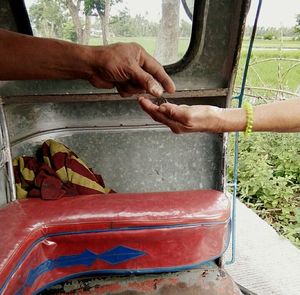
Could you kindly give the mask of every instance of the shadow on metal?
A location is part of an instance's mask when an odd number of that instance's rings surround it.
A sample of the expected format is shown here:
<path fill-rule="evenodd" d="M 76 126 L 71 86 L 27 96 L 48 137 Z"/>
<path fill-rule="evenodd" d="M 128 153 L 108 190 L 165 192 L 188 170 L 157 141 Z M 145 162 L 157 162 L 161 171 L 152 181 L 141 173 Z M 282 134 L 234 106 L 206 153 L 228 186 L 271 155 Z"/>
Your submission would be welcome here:
<path fill-rule="evenodd" d="M 236 283 L 240 290 L 241 290 L 242 294 L 247 295 L 257 295 L 257 294 L 240 285 L 237 283 Z"/>

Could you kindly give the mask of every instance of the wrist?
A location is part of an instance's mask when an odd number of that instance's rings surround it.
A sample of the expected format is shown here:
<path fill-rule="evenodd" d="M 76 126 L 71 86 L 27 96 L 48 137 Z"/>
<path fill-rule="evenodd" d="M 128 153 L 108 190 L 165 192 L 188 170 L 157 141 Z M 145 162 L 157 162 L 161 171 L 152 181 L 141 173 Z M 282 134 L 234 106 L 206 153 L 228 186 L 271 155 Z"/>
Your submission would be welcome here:
<path fill-rule="evenodd" d="M 94 52 L 94 48 L 91 46 L 83 45 L 79 45 L 81 46 L 76 47 L 75 59 L 76 57 L 77 59 L 78 66 L 80 70 L 79 76 L 80 75 L 79 79 L 84 79 L 89 80 L 92 76 L 94 72 L 95 60 L 94 56 L 95 56 Z"/>
<path fill-rule="evenodd" d="M 46 47 L 45 51 L 48 56 L 44 64 L 44 71 L 43 75 L 47 78 L 62 79 L 88 79 L 92 73 L 91 68 L 89 63 L 90 55 L 88 46 L 81 45 L 75 44 L 71 42 L 61 40 L 53 39 L 43 39 L 42 42 L 39 38 L 35 39 L 41 44 L 41 47 Z M 43 52 L 41 60 L 45 60 Z"/>
<path fill-rule="evenodd" d="M 246 111 L 242 108 L 227 108 L 222 110 L 220 113 L 220 117 L 219 121 L 220 127 L 220 132 L 226 132 L 243 131 L 246 129 L 247 125 L 247 115 Z"/>

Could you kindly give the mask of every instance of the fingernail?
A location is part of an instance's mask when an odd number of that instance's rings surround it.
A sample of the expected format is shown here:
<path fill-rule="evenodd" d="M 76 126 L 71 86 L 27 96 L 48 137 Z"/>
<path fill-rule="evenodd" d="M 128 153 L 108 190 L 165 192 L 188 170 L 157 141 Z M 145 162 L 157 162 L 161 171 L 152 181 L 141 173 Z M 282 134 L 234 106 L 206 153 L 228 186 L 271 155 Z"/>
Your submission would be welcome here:
<path fill-rule="evenodd" d="M 161 85 L 160 84 L 156 82 L 157 83 L 155 83 L 151 86 L 150 91 L 152 93 L 156 96 L 160 97 L 163 93 L 163 89 Z"/>

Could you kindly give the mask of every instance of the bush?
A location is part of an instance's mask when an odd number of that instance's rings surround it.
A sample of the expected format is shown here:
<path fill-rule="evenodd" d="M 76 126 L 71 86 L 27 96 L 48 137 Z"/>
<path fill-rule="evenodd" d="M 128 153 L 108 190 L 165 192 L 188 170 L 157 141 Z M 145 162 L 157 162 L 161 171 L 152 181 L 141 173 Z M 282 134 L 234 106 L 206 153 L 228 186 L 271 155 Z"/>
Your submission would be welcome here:
<path fill-rule="evenodd" d="M 263 37 L 264 40 L 271 40 L 275 39 L 275 36 L 272 34 L 265 34 Z"/>
<path fill-rule="evenodd" d="M 300 200 L 299 196 L 300 188 L 300 134 L 254 133 L 248 139 L 241 136 L 239 146 L 239 160 L 238 197 L 249 207 L 270 224 L 281 234 L 289 239 L 300 248 Z M 233 156 L 233 137 L 229 142 L 229 150 L 230 156 L 228 157 L 232 162 Z M 229 176 L 232 180 L 233 166 L 231 161 L 228 168 Z"/>

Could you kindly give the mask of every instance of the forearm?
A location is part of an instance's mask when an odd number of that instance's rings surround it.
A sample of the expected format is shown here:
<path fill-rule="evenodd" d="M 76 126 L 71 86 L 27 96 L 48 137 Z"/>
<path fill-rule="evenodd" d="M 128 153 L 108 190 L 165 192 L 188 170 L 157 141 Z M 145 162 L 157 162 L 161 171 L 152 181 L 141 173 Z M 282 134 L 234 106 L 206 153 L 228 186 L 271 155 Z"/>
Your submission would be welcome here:
<path fill-rule="evenodd" d="M 253 131 L 283 132 L 295 132 L 300 131 L 300 98 L 290 100 L 255 106 L 253 109 L 254 113 Z M 246 127 L 247 123 L 247 116 L 246 111 L 242 108 L 237 109 L 229 108 L 224 110 L 221 114 L 220 125 L 223 132 L 240 131 L 244 131 Z"/>
<path fill-rule="evenodd" d="M 40 38 L 19 34 L 0 29 L 0 53 L 1 57 L 0 62 L 0 80 L 36 79 L 86 79 L 91 75 L 89 63 L 89 52 L 87 47 L 60 40 Z"/>

